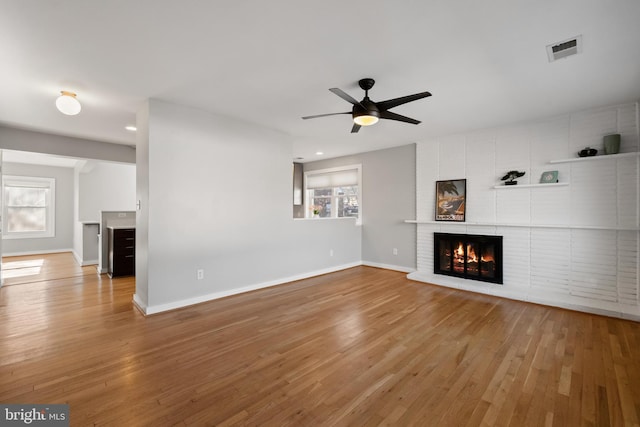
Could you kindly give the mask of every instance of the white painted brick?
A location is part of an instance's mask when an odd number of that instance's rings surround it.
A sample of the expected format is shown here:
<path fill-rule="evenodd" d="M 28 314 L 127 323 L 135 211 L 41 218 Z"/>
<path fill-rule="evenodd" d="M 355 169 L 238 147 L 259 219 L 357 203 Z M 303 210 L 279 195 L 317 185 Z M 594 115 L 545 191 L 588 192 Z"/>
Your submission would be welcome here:
<path fill-rule="evenodd" d="M 465 169 L 466 161 L 465 156 L 466 152 L 465 147 L 465 136 L 457 136 L 455 137 L 450 137 L 443 140 L 439 143 L 439 148 L 438 163 L 439 167 L 438 176 L 438 180 L 449 180 L 466 178 L 466 173 Z"/>
<path fill-rule="evenodd" d="M 474 179 L 467 179 L 467 220 L 475 222 L 496 222 L 495 211 L 496 195 L 494 191 L 486 191 L 496 184 L 494 164 L 495 158 L 495 142 L 488 136 L 484 139 L 480 139 L 477 135 L 475 139 L 469 139 L 466 148 L 466 168 L 468 175 Z"/>
<path fill-rule="evenodd" d="M 496 217 L 498 223 L 517 224 L 530 224 L 531 198 L 531 189 L 524 188 L 522 189 L 511 189 L 505 189 L 495 190 L 497 199 L 497 208 Z"/>
<path fill-rule="evenodd" d="M 586 147 L 596 148 L 603 154 L 603 147 L 602 136 L 617 132 L 617 108 L 605 108 L 603 109 L 593 110 L 579 113 L 572 115 L 570 126 L 570 148 L 574 153 L 579 151 Z"/>
<path fill-rule="evenodd" d="M 629 105 L 620 106 L 617 110 L 618 127 L 617 132 L 621 134 L 621 144 L 620 153 L 640 151 L 639 142 L 637 120 L 637 108 L 636 104 L 627 104 Z"/>
<path fill-rule="evenodd" d="M 468 133 L 417 143 L 417 218 L 432 221 L 434 217 L 436 180 L 467 178 L 467 224 L 447 223 L 419 224 L 417 228 L 417 260 L 418 272 L 433 274 L 433 233 L 437 231 L 455 233 L 502 235 L 504 242 L 504 285 L 500 287 L 462 279 L 448 278 L 450 283 L 458 283 L 461 288 L 490 292 L 501 292 L 527 300 L 531 296 L 541 299 L 555 298 L 564 303 L 607 309 L 619 307 L 621 313 L 636 313 L 640 307 L 638 266 L 640 253 L 640 233 L 636 230 L 607 230 L 569 227 L 638 227 L 639 207 L 638 197 L 640 174 L 638 157 L 603 159 L 592 161 L 550 164 L 549 160 L 577 157 L 577 152 L 587 146 L 602 150 L 602 135 L 618 132 L 622 135 L 622 152 L 639 151 L 637 104 L 625 104 L 556 117 L 534 123 Z M 560 182 L 569 182 L 566 187 L 499 189 L 493 188 L 505 172 L 513 169 L 526 171 L 527 175 L 519 180 L 521 184 L 538 182 L 542 171 L 559 170 Z M 499 224 L 522 224 L 521 228 Z M 480 222 L 488 225 L 475 225 L 468 222 Z M 554 226 L 547 228 L 533 227 L 545 225 Z"/>

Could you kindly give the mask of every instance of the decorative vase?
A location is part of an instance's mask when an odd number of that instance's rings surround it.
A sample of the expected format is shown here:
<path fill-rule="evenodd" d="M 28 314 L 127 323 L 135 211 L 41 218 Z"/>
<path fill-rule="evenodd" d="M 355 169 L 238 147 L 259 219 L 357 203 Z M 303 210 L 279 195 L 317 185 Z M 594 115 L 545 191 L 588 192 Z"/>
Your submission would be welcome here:
<path fill-rule="evenodd" d="M 599 150 L 588 147 L 586 147 L 586 148 L 582 150 L 577 154 L 581 157 L 588 157 L 595 156 L 597 153 L 598 151 Z"/>
<path fill-rule="evenodd" d="M 603 137 L 604 150 L 607 155 L 613 154 L 617 154 L 620 148 L 621 134 L 610 134 L 612 135 L 607 135 Z"/>

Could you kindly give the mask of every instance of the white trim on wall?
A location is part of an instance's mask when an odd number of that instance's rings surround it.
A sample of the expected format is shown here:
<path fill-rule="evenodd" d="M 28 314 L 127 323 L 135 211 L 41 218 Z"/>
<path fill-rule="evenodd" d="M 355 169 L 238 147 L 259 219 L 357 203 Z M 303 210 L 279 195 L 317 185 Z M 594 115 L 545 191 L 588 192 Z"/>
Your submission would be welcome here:
<path fill-rule="evenodd" d="M 72 248 L 68 248 L 64 249 L 40 250 L 30 251 L 16 252 L 12 252 L 2 253 L 2 257 L 22 256 L 37 255 L 43 255 L 59 253 L 64 253 L 68 252 L 75 256 L 74 252 Z"/>
<path fill-rule="evenodd" d="M 133 303 L 143 314 L 148 315 L 155 314 L 185 307 L 221 298 L 279 285 L 316 276 L 335 272 L 362 265 L 363 264 L 360 260 L 359 262 L 350 263 L 319 270 L 269 281 L 255 284 L 239 288 L 222 291 L 185 299 L 168 303 L 156 305 L 145 305 L 141 298 L 135 293 L 133 297 Z"/>

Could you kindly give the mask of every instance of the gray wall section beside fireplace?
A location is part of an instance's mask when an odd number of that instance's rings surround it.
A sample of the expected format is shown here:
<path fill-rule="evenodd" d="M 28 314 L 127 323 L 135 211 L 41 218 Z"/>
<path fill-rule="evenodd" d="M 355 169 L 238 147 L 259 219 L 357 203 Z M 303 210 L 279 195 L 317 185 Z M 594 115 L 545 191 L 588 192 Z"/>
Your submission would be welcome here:
<path fill-rule="evenodd" d="M 415 143 L 389 149 L 368 152 L 355 155 L 305 163 L 304 170 L 309 171 L 356 164 L 362 164 L 362 255 L 363 263 L 399 269 L 403 271 L 414 271 L 416 267 L 416 225 L 404 223 L 404 219 L 414 219 L 416 214 L 415 196 L 416 192 L 415 181 L 416 174 L 415 151 Z M 397 255 L 393 254 L 393 248 L 397 249 Z"/>

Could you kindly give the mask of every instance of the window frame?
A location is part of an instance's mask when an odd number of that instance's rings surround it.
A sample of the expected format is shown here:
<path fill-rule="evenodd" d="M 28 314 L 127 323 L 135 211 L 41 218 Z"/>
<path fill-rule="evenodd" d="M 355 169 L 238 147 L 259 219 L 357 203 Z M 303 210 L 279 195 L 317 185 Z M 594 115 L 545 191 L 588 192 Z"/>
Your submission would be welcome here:
<path fill-rule="evenodd" d="M 317 218 L 320 219 L 337 219 L 354 218 L 356 221 L 356 225 L 362 225 L 363 199 L 362 168 L 361 163 L 343 166 L 323 169 L 304 171 L 304 181 L 303 186 L 305 193 L 304 203 L 305 209 L 305 219 L 312 219 L 311 204 L 310 205 L 309 189 L 307 186 L 309 176 L 327 174 L 356 170 L 357 176 L 357 181 L 358 216 L 339 217 L 337 215 L 337 209 L 332 209 L 332 217 Z M 333 205 L 339 196 L 335 194 L 335 187 L 326 187 L 334 189 L 331 197 Z M 344 187 L 348 187 L 346 184 Z"/>
<path fill-rule="evenodd" d="M 55 178 L 8 175 L 3 175 L 2 180 L 2 239 L 46 238 L 55 237 Z M 6 186 L 20 187 L 41 188 L 48 188 L 46 199 L 46 212 L 45 216 L 46 220 L 45 231 L 19 231 L 10 232 L 7 223 L 9 207 L 6 198 Z"/>

